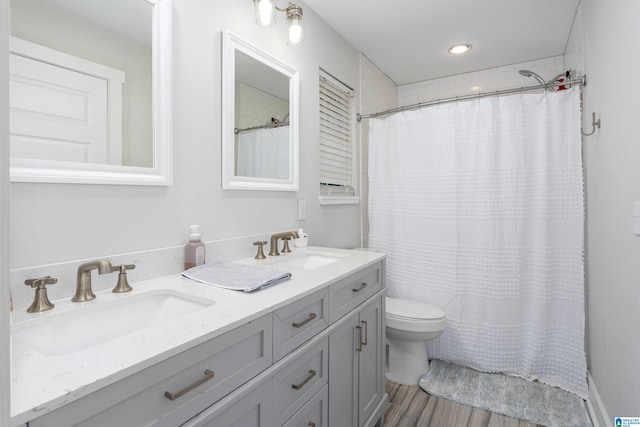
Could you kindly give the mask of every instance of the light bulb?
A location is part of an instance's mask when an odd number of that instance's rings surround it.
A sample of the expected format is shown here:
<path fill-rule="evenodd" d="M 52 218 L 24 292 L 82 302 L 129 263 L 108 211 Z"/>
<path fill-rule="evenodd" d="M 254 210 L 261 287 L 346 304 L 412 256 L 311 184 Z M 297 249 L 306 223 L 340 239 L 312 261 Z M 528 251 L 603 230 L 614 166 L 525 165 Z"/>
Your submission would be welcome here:
<path fill-rule="evenodd" d="M 453 54 L 460 54 L 468 52 L 471 48 L 471 44 L 459 44 L 461 45 L 456 45 L 449 48 L 448 51 Z"/>
<path fill-rule="evenodd" d="M 258 0 L 256 6 L 256 20 L 257 24 L 263 27 L 269 27 L 275 25 L 275 13 L 274 6 L 271 0 Z"/>
<path fill-rule="evenodd" d="M 303 37 L 303 29 L 297 17 L 291 18 L 291 24 L 289 30 L 289 44 L 296 46 L 301 44 Z"/>

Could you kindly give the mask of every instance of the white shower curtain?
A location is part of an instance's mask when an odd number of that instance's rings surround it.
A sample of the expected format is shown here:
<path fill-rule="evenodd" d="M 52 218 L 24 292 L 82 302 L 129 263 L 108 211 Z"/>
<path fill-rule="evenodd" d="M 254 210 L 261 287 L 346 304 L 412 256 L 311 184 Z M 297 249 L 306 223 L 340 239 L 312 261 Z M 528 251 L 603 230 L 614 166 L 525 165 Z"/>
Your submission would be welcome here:
<path fill-rule="evenodd" d="M 289 179 L 289 126 L 281 126 L 283 127 L 261 129 L 241 132 L 238 136 L 237 149 L 237 176 L 254 177 L 278 179 Z"/>
<path fill-rule="evenodd" d="M 537 380 L 588 397 L 584 345 L 583 224 L 583 192 L 579 100 L 579 90 L 575 88 L 560 92 L 492 97 L 398 113 L 385 119 L 370 119 L 369 182 L 370 247 L 388 253 L 387 276 L 390 296 L 418 300 L 441 307 L 446 312 L 447 326 L 442 336 L 427 343 L 430 356 L 487 372 L 500 372 Z"/>

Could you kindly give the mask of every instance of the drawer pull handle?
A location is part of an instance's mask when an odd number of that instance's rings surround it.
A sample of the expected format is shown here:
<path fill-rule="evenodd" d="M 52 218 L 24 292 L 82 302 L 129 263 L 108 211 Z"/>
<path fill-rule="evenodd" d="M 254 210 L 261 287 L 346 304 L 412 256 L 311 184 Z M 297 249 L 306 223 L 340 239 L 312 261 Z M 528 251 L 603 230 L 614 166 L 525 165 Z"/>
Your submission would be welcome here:
<path fill-rule="evenodd" d="M 308 424 L 309 427 L 316 427 L 316 423 L 315 423 L 311 421 L 309 421 Z"/>
<path fill-rule="evenodd" d="M 292 388 L 296 390 L 300 390 L 305 385 L 316 375 L 316 371 L 314 370 L 309 370 L 309 375 L 299 384 L 292 384 Z"/>
<path fill-rule="evenodd" d="M 293 321 L 292 326 L 296 328 L 300 328 L 311 321 L 317 317 L 318 316 L 314 313 L 309 313 L 309 314 L 308 318 L 304 320 L 305 321 L 298 323 L 294 322 Z"/>
<path fill-rule="evenodd" d="M 360 287 L 356 288 L 354 288 L 351 290 L 355 293 L 359 292 L 365 289 L 368 285 L 366 282 L 362 282 L 364 283 L 361 283 Z"/>
<path fill-rule="evenodd" d="M 204 377 L 174 394 L 170 392 L 165 392 L 165 397 L 170 400 L 173 401 L 179 398 L 185 394 L 201 385 L 210 380 L 214 378 L 214 372 L 207 369 L 204 373 Z"/>
<path fill-rule="evenodd" d="M 356 349 L 357 352 L 361 352 L 362 350 L 362 328 L 361 326 L 357 326 L 355 327 L 358 332 L 358 336 L 357 343 L 358 347 Z"/>
<path fill-rule="evenodd" d="M 368 342 L 368 332 L 367 321 L 361 321 L 361 322 L 364 326 L 364 342 L 361 341 L 361 347 L 364 346 L 366 346 Z M 362 339 L 362 336 L 361 337 Z"/>

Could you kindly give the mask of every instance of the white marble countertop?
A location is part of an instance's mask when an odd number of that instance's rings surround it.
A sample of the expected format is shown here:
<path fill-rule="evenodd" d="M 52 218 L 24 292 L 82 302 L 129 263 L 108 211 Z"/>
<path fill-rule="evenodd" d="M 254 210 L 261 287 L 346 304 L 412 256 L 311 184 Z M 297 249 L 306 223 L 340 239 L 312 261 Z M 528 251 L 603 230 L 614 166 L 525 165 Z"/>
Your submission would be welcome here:
<path fill-rule="evenodd" d="M 324 251 L 347 255 L 329 265 L 311 270 L 291 270 L 292 280 L 252 293 L 226 290 L 192 281 L 177 274 L 155 279 L 132 283 L 133 291 L 127 294 L 114 294 L 109 290 L 96 291 L 97 299 L 83 303 L 71 303 L 69 299 L 54 301 L 56 307 L 52 310 L 37 314 L 13 312 L 13 327 L 24 327 L 25 322 L 43 322 L 49 317 L 74 310 L 85 309 L 87 305 L 98 304 L 132 295 L 167 289 L 214 301 L 213 305 L 168 321 L 163 321 L 148 328 L 132 332 L 87 349 L 60 356 L 44 356 L 12 337 L 12 355 L 11 426 L 18 426 L 62 406 L 228 331 L 238 326 L 277 309 L 384 258 L 384 254 L 363 250 L 349 250 L 329 248 L 310 247 L 294 249 L 292 254 L 282 255 L 279 260 L 305 252 Z M 269 265 L 274 259 L 270 257 L 264 261 L 256 261 L 251 258 L 236 261 L 242 263 Z"/>

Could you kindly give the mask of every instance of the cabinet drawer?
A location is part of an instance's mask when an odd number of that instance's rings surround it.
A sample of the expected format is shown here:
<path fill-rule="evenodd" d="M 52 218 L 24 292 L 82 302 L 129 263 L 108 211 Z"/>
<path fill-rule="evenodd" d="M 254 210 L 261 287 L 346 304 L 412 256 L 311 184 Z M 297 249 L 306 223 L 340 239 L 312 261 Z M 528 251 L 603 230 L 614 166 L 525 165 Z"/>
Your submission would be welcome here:
<path fill-rule="evenodd" d="M 325 385 L 322 390 L 313 397 L 288 421 L 282 427 L 328 427 L 328 385 Z"/>
<path fill-rule="evenodd" d="M 324 329 L 328 326 L 328 291 L 326 288 L 322 290 L 292 303 L 274 312 L 273 320 L 274 350 L 274 362 L 280 359 L 293 350 L 298 347 Z"/>
<path fill-rule="evenodd" d="M 273 426 L 272 418 L 272 402 L 273 398 L 271 381 L 268 380 L 248 389 L 245 388 L 241 393 L 234 393 L 197 415 L 180 427 L 268 427 Z"/>
<path fill-rule="evenodd" d="M 272 320 L 270 314 L 239 327 L 207 342 L 177 355 L 35 420 L 32 426 L 54 426 L 67 427 L 71 425 L 97 427 L 102 426 L 137 427 L 151 425 L 174 426 L 179 425 L 218 400 L 271 365 L 272 351 Z"/>
<path fill-rule="evenodd" d="M 283 364 L 282 368 L 275 373 L 273 377 L 274 411 L 275 425 L 282 425 L 307 402 L 323 387 L 327 384 L 328 370 L 328 339 L 326 338 L 302 351 L 289 361 Z"/>
<path fill-rule="evenodd" d="M 378 291 L 382 289 L 382 263 L 376 263 L 341 280 L 329 286 L 329 305 L 330 311 L 329 318 L 331 324 L 352 310 Z"/>

